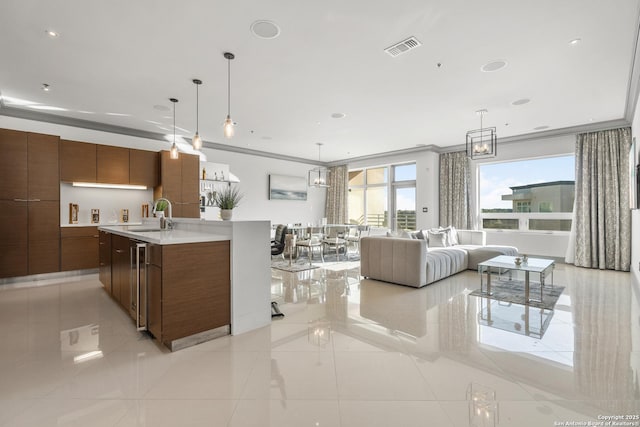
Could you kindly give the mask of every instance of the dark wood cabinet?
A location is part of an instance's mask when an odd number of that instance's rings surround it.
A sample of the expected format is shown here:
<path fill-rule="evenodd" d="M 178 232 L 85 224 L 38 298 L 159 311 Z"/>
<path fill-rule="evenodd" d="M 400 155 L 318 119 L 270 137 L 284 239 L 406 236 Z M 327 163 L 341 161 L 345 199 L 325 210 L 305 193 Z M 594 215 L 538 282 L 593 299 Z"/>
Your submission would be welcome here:
<path fill-rule="evenodd" d="M 94 144 L 65 140 L 60 140 L 60 181 L 67 182 L 96 182 L 97 176 L 97 154 L 96 145 Z"/>
<path fill-rule="evenodd" d="M 12 277 L 53 272 L 60 270 L 59 201 L 59 138 L 56 136 L 0 129 L 0 149 L 3 153 L 0 159 L 0 234 L 3 238 L 0 242 L 0 252 L 3 256 L 0 262 L 0 277 Z"/>
<path fill-rule="evenodd" d="M 0 151 L 2 154 L 0 157 L 0 200 L 28 199 L 28 137 L 26 132 L 22 132 L 4 129 L 0 129 Z"/>
<path fill-rule="evenodd" d="M 0 278 L 23 276 L 28 275 L 28 202 L 24 201 L 4 200 L 0 200 L 0 234 L 2 238 L 0 241 Z"/>
<path fill-rule="evenodd" d="M 60 271 L 60 216 L 59 201 L 50 201 L 43 200 L 35 202 L 28 203 L 28 235 L 29 257 L 29 269 L 28 274 L 39 274 Z"/>
<path fill-rule="evenodd" d="M 146 318 L 142 314 L 142 322 L 156 339 L 171 348 L 172 341 L 202 332 L 229 325 L 231 321 L 230 256 L 230 242 L 225 241 L 167 245 L 146 244 L 146 286 L 142 285 L 141 298 L 146 301 Z M 135 320 L 135 310 L 132 311 L 130 282 L 133 278 L 128 252 L 132 241 L 125 237 L 101 231 L 101 243 L 111 236 L 111 273 L 112 295 Z M 107 262 L 106 258 L 101 258 L 101 262 Z"/>
<path fill-rule="evenodd" d="M 154 190 L 154 197 L 157 198 L 163 197 L 171 201 L 173 209 L 172 215 L 175 217 L 196 218 L 200 218 L 199 199 L 199 156 L 180 153 L 179 159 L 171 159 L 169 151 L 162 151 L 160 154 L 160 185 Z"/>
<path fill-rule="evenodd" d="M 112 249 L 111 254 L 111 282 L 112 284 L 111 293 L 114 299 L 120 303 L 120 305 L 128 311 L 130 304 L 130 285 L 129 287 L 130 273 L 129 239 L 125 237 L 113 234 L 111 240 L 111 245 Z"/>
<path fill-rule="evenodd" d="M 129 149 L 127 148 L 103 145 L 96 145 L 97 173 L 96 181 L 99 183 L 122 184 L 129 184 Z"/>
<path fill-rule="evenodd" d="M 99 267 L 99 236 L 97 227 L 93 226 L 87 227 L 63 227 L 60 229 L 61 233 L 61 270 L 64 271 L 90 269 L 94 269 Z"/>
<path fill-rule="evenodd" d="M 159 161 L 157 152 L 133 149 L 129 149 L 129 183 L 136 185 L 144 185 L 150 188 L 156 187 L 158 184 L 158 179 Z"/>
<path fill-rule="evenodd" d="M 166 344 L 176 339 L 230 324 L 230 241 L 197 243 L 181 245 L 162 245 L 162 296 L 161 300 L 162 334 L 161 341 Z"/>
<path fill-rule="evenodd" d="M 200 198 L 199 187 L 200 183 L 199 178 L 199 157 L 195 155 L 181 155 L 182 166 L 181 175 L 181 190 L 182 198 L 181 202 L 184 204 L 194 204 L 198 209 L 198 218 L 199 216 L 199 210 Z"/>
<path fill-rule="evenodd" d="M 100 230 L 99 235 L 99 279 L 107 292 L 111 295 L 112 291 L 111 259 L 111 234 Z"/>
<path fill-rule="evenodd" d="M 30 200 L 40 200 L 55 201 L 59 200 L 60 189 L 59 178 L 59 137 L 50 135 L 28 133 L 28 195 Z"/>

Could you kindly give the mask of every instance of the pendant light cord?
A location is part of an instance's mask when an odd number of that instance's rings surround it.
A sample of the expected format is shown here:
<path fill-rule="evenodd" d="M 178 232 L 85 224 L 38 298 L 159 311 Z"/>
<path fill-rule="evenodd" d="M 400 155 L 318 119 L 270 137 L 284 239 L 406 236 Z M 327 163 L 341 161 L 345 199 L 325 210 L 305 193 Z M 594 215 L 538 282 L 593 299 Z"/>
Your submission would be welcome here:
<path fill-rule="evenodd" d="M 173 102 L 173 143 L 175 147 L 176 133 L 176 122 L 175 117 L 176 111 L 176 102 Z"/>
<path fill-rule="evenodd" d="M 228 116 L 230 116 L 230 63 L 231 59 L 229 57 L 228 59 Z"/>
<path fill-rule="evenodd" d="M 197 120 L 197 127 L 196 132 L 198 135 L 199 131 L 199 84 L 196 84 L 197 94 L 197 112 L 196 116 Z"/>

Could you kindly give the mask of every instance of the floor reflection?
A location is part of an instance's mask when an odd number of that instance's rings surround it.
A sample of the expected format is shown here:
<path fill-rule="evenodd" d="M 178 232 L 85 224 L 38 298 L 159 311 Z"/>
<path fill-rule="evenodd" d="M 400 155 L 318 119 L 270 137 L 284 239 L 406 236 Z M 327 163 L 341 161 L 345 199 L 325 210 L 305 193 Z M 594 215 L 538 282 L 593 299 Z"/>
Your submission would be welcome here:
<path fill-rule="evenodd" d="M 484 378 L 488 384 L 511 383 L 535 400 L 549 399 L 562 402 L 567 410 L 592 418 L 602 413 L 637 413 L 640 409 L 640 298 L 637 285 L 630 274 L 587 270 L 560 264 L 556 270 L 555 283 L 566 286 L 553 311 L 468 295 L 479 286 L 477 274 L 466 272 L 420 289 L 357 278 L 357 268 L 338 270 L 319 269 L 301 273 L 275 273 L 273 282 L 282 286 L 283 310 L 286 314 L 292 304 L 325 305 L 315 320 L 321 319 L 332 324 L 332 333 L 340 333 L 384 351 L 397 351 L 413 355 L 424 373 L 431 375 L 433 369 L 452 370 L 448 380 L 454 383 L 462 366 L 468 377 Z M 506 385 L 498 387 L 497 400 L 511 399 Z"/>

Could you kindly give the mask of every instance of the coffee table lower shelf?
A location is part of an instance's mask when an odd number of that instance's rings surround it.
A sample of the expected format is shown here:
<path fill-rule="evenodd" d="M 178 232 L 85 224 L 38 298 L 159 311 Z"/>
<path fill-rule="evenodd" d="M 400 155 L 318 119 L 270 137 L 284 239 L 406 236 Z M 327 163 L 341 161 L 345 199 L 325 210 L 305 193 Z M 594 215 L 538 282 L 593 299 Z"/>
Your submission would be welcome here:
<path fill-rule="evenodd" d="M 543 298 L 543 291 L 545 284 L 546 277 L 551 274 L 551 287 L 553 284 L 553 271 L 555 266 L 555 262 L 549 259 L 535 258 L 528 258 L 528 261 L 520 264 L 515 263 L 516 257 L 501 255 L 478 264 L 478 273 L 480 274 L 481 286 L 481 292 L 487 295 L 492 295 L 491 286 L 492 274 L 496 274 L 501 275 L 507 273 L 511 276 L 513 271 L 524 271 L 525 299 L 528 302 L 542 302 Z M 538 273 L 540 277 L 540 299 L 532 299 L 530 295 L 530 273 Z M 486 292 L 484 289 L 484 273 L 487 277 L 486 284 Z"/>

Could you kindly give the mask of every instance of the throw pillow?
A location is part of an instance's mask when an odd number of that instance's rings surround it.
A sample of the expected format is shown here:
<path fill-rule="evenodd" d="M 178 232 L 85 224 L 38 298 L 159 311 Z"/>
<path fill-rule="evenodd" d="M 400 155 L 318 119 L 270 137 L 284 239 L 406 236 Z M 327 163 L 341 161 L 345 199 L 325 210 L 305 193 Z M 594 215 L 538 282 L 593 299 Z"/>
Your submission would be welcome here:
<path fill-rule="evenodd" d="M 445 247 L 449 246 L 447 239 L 448 239 L 447 233 L 441 232 L 434 232 L 430 230 L 428 232 L 428 241 L 429 247 Z"/>
<path fill-rule="evenodd" d="M 449 245 L 457 245 L 459 244 L 457 236 L 457 232 L 455 228 L 453 226 L 450 226 L 443 228 L 441 226 L 440 231 L 441 231 L 446 233 L 448 237 L 448 241 Z"/>

